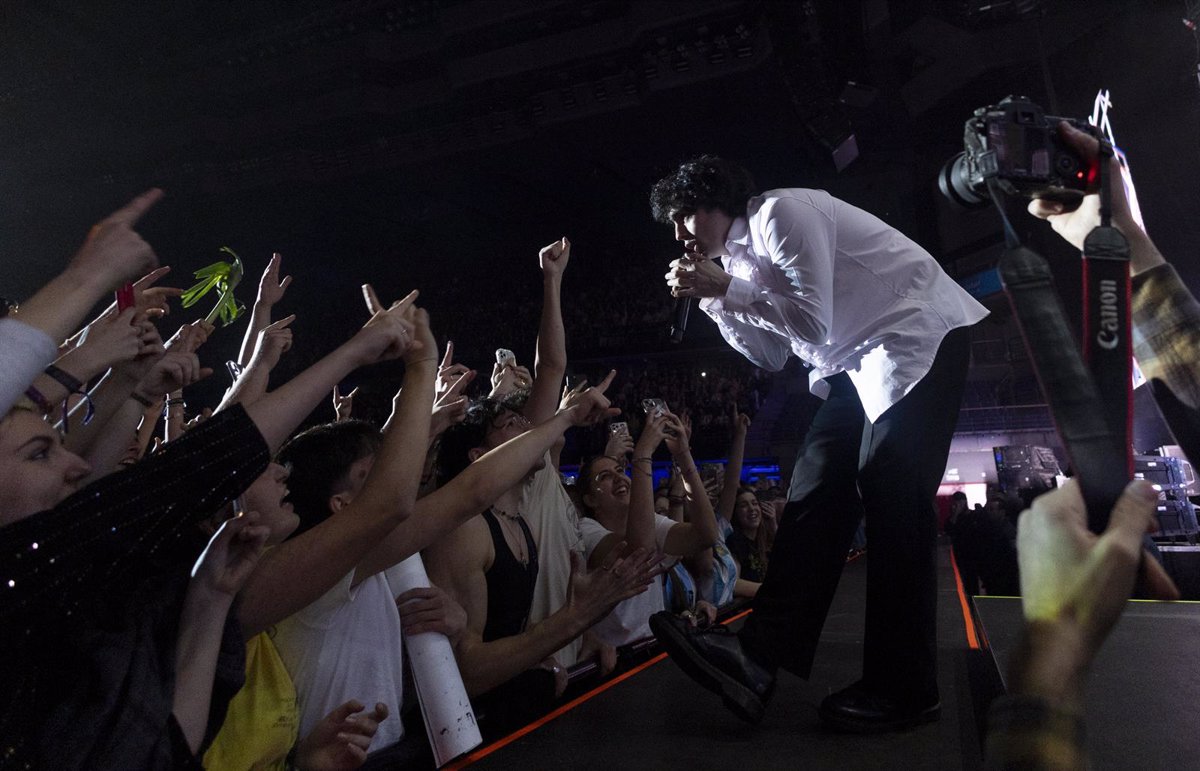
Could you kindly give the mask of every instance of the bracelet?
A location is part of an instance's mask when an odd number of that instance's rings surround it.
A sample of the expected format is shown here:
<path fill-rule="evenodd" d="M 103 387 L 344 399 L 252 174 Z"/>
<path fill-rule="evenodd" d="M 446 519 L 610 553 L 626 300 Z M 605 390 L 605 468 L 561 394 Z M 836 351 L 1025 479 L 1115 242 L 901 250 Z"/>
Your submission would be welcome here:
<path fill-rule="evenodd" d="M 42 394 L 33 385 L 25 390 L 25 396 L 30 399 L 41 412 L 45 415 L 49 415 L 53 408 Z"/>
<path fill-rule="evenodd" d="M 69 429 L 68 411 L 70 394 L 79 394 L 83 397 L 87 405 L 83 421 L 83 425 L 89 425 L 95 413 L 94 403 L 89 393 L 84 388 L 84 384 L 72 375 L 51 363 L 45 368 L 44 373 L 58 382 L 68 391 L 67 397 L 63 399 L 62 410 L 62 418 L 63 434 L 68 433 Z"/>
<path fill-rule="evenodd" d="M 670 504 L 677 505 L 681 505 L 687 502 L 686 496 L 668 496 L 668 500 Z"/>
<path fill-rule="evenodd" d="M 180 405 L 186 408 L 186 401 L 181 397 L 179 398 L 169 398 L 165 400 L 165 406 L 169 407 L 176 405 Z"/>
<path fill-rule="evenodd" d="M 146 408 L 155 408 L 156 406 L 153 402 L 134 391 L 129 393 L 129 398 L 137 402 Z"/>
<path fill-rule="evenodd" d="M 636 462 L 647 461 L 653 463 L 653 460 L 651 456 L 644 456 L 642 457 L 636 457 L 632 458 L 632 462 Z"/>
<path fill-rule="evenodd" d="M 83 383 L 70 374 L 53 364 L 51 364 L 45 368 L 44 373 L 58 382 L 70 393 L 83 393 Z"/>

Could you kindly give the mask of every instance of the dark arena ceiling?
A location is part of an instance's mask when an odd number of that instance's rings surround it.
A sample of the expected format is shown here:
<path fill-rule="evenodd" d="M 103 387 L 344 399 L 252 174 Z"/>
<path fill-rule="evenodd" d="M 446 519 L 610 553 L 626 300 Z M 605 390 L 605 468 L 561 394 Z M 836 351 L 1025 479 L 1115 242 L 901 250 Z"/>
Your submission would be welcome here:
<path fill-rule="evenodd" d="M 147 186 L 159 185 L 169 193 L 142 229 L 162 258 L 186 276 L 228 243 L 258 268 L 273 249 L 283 253 L 301 303 L 353 293 L 369 279 L 391 294 L 416 284 L 450 304 L 456 282 L 496 282 L 510 269 L 527 270 L 538 246 L 566 233 L 596 275 L 616 282 L 660 273 L 675 251 L 664 228 L 651 222 L 646 201 L 649 185 L 676 161 L 706 151 L 733 157 L 752 169 L 762 187 L 819 186 L 870 210 L 919 240 L 960 274 L 993 259 L 1000 236 L 994 212 L 952 213 L 933 187 L 938 168 L 961 146 L 962 122 L 974 108 L 1022 92 L 1056 114 L 1086 116 L 1098 88 L 1111 88 L 1116 136 L 1131 158 L 1149 230 L 1194 287 L 1198 284 L 1200 107 L 1196 35 L 1179 21 L 1198 5 L 1184 0 L 803 0 L 709 0 L 565 1 L 439 0 L 73 2 L 46 0 L 0 6 L 0 248 L 4 256 L 4 295 L 25 296 L 62 264 L 92 222 Z M 853 133 L 859 155 L 839 172 L 830 150 Z M 520 299 L 498 289 L 497 311 Z"/>

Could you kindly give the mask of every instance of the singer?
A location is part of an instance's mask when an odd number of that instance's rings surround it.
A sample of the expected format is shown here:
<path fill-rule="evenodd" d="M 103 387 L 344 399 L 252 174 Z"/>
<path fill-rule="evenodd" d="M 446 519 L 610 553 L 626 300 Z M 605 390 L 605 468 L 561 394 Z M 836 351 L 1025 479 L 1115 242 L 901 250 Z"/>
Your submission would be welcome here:
<path fill-rule="evenodd" d="M 749 171 L 712 155 L 687 162 L 655 185 L 650 198 L 655 219 L 672 226 L 686 253 L 672 263 L 665 279 L 675 298 L 700 298 L 699 307 L 715 321 L 726 341 L 759 367 L 778 372 L 792 353 L 809 365 L 809 390 L 825 399 L 807 432 L 792 475 L 788 497 L 766 576 L 746 625 L 736 636 L 692 629 L 660 613 L 651 626 L 679 666 L 702 685 L 724 696 L 726 705 L 746 721 L 760 721 L 780 667 L 807 679 L 825 618 L 860 518 L 866 516 L 869 546 L 863 679 L 823 700 L 820 717 L 837 728 L 853 731 L 894 730 L 937 719 L 941 709 L 936 677 L 936 524 L 934 498 L 943 474 L 963 390 L 969 358 L 969 327 L 988 314 L 920 246 L 875 216 L 816 189 L 790 188 L 756 193 Z"/>

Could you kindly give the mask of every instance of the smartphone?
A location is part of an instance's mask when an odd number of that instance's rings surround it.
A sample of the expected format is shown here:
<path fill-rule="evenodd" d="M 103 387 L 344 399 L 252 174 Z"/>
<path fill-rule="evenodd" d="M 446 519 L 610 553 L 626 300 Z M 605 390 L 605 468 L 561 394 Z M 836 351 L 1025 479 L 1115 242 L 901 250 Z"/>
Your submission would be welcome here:
<path fill-rule="evenodd" d="M 628 423 L 621 421 L 620 421 L 610 423 L 609 430 L 610 435 L 625 434 L 629 434 Z"/>
<path fill-rule="evenodd" d="M 515 365 L 516 359 L 515 355 L 511 350 L 503 348 L 498 348 L 495 353 L 497 363 L 502 367 L 513 366 Z"/>
<path fill-rule="evenodd" d="M 663 415 L 667 412 L 667 406 L 664 400 L 656 398 L 647 398 L 642 400 L 641 405 L 644 412 L 648 415 L 659 417 Z"/>

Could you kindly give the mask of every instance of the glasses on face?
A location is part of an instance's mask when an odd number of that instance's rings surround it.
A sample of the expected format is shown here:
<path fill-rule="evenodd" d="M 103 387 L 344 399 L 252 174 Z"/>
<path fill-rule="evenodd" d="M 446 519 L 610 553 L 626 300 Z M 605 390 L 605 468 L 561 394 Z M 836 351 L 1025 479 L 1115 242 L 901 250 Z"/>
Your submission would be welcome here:
<path fill-rule="evenodd" d="M 519 413 L 507 413 L 507 414 L 493 421 L 492 425 L 495 430 L 502 430 L 514 427 L 525 429 L 532 427 L 531 421 L 523 415 Z"/>
<path fill-rule="evenodd" d="M 611 484 L 621 478 L 625 478 L 624 470 L 618 467 L 611 469 L 603 469 L 596 473 L 593 479 L 593 486 L 597 491 L 601 484 L 606 481 Z"/>

